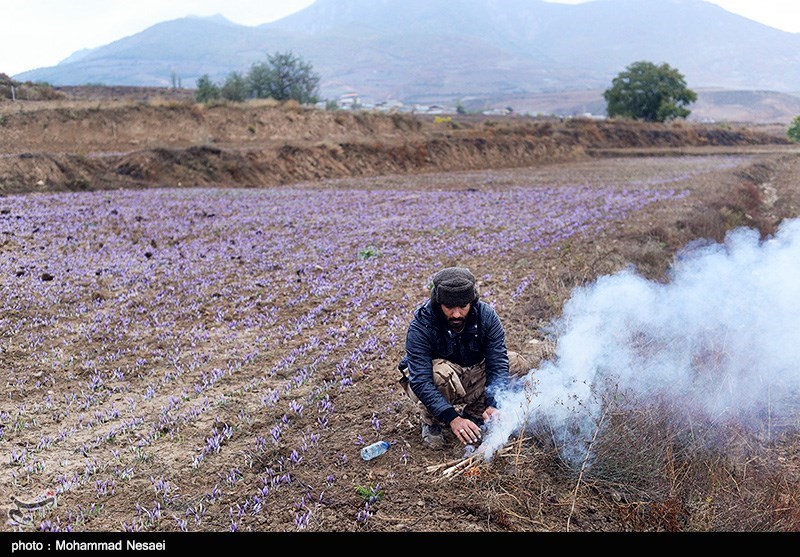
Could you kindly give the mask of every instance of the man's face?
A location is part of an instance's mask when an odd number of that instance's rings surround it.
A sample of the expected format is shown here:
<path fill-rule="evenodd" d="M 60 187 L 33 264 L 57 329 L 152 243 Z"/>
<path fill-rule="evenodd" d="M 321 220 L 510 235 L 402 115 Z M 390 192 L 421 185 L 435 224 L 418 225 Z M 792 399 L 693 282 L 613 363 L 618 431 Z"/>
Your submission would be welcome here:
<path fill-rule="evenodd" d="M 469 303 L 463 306 L 449 306 L 441 303 L 441 307 L 442 311 L 447 319 L 450 328 L 456 332 L 461 332 L 465 325 L 465 319 L 470 309 L 471 305 Z"/>

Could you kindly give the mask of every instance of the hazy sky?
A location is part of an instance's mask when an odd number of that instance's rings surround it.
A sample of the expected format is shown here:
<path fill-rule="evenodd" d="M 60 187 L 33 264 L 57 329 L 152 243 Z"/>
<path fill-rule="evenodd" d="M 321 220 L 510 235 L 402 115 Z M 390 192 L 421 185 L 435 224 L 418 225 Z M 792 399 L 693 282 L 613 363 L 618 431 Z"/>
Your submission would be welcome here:
<path fill-rule="evenodd" d="M 0 72 L 13 75 L 27 70 L 55 65 L 76 51 L 105 45 L 121 38 L 135 34 L 157 23 L 190 15 L 203 16 L 221 14 L 233 22 L 245 25 L 257 25 L 279 19 L 311 5 L 314 0 L 41 0 L 0 0 Z M 729 11 L 782 30 L 795 33 L 800 32 L 800 0 L 708 0 Z M 592 0 L 547 0 L 557 2 L 575 4 Z"/>

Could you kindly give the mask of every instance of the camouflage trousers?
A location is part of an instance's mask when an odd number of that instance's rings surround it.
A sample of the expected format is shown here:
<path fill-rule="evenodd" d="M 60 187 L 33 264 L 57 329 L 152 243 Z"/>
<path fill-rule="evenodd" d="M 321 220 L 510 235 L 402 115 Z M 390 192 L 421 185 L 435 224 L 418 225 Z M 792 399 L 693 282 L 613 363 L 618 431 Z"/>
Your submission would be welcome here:
<path fill-rule="evenodd" d="M 485 407 L 486 372 L 485 367 L 485 361 L 469 367 L 463 367 L 447 360 L 438 358 L 433 360 L 433 372 L 434 384 L 450 403 L 456 407 L 463 406 L 463 414 L 480 419 Z M 409 382 L 405 379 L 402 383 L 406 393 L 415 405 L 422 423 L 433 425 L 438 422 L 423 403 L 418 399 L 409 386 Z M 508 351 L 509 369 L 511 375 L 521 376 L 527 373 L 531 366 L 526 358 L 516 352 Z"/>

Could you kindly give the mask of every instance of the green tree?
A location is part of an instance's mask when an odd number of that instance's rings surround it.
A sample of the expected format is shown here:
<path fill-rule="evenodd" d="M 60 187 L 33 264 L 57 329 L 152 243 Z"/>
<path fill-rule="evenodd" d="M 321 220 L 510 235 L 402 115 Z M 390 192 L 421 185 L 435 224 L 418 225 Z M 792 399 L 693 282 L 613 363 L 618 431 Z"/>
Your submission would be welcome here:
<path fill-rule="evenodd" d="M 272 98 L 280 101 L 295 100 L 302 104 L 316 103 L 318 99 L 320 77 L 309 63 L 289 52 L 268 55 L 266 63 L 253 63 L 247 77 L 250 90 L 255 98 Z"/>
<path fill-rule="evenodd" d="M 196 102 L 205 103 L 220 97 L 220 92 L 219 88 L 210 78 L 208 74 L 205 74 L 196 81 L 195 98 Z"/>
<path fill-rule="evenodd" d="M 248 84 L 246 78 L 237 72 L 231 72 L 226 79 L 220 90 L 220 94 L 223 99 L 239 102 L 243 102 L 248 98 L 249 92 Z"/>
<path fill-rule="evenodd" d="M 645 61 L 639 61 L 630 65 L 613 79 L 611 87 L 604 92 L 604 97 L 607 102 L 607 112 L 609 117 L 622 117 L 657 122 L 663 122 L 674 119 L 687 117 L 691 112 L 685 107 L 697 100 L 697 94 L 688 88 L 682 74 L 667 64 L 658 65 Z"/>
<path fill-rule="evenodd" d="M 793 120 L 787 130 L 787 135 L 791 140 L 796 142 L 800 142 L 800 116 L 796 116 Z"/>

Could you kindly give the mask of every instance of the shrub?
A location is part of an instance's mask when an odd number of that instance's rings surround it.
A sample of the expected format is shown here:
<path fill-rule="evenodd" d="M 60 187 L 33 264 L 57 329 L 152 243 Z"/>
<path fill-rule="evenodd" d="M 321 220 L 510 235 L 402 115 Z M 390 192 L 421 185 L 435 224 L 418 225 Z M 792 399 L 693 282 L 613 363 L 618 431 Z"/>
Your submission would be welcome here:
<path fill-rule="evenodd" d="M 796 116 L 787 130 L 787 135 L 791 140 L 796 142 L 800 142 L 800 116 Z"/>
<path fill-rule="evenodd" d="M 236 72 L 231 72 L 224 83 L 219 92 L 221 97 L 224 99 L 237 102 L 244 102 L 248 97 L 249 92 L 246 78 Z"/>
<path fill-rule="evenodd" d="M 195 96 L 196 102 L 206 103 L 212 100 L 220 99 L 220 91 L 218 86 L 213 83 L 208 74 L 203 74 L 197 81 Z"/>

